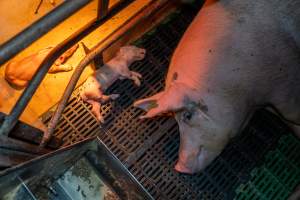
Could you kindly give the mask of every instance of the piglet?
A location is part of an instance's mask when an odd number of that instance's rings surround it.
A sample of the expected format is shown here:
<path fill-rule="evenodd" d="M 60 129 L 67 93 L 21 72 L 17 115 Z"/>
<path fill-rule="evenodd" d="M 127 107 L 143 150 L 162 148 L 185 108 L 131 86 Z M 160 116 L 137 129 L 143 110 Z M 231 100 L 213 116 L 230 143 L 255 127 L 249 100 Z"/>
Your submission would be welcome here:
<path fill-rule="evenodd" d="M 281 1 L 277 0 L 257 0 L 253 1 L 235 0 L 207 0 L 204 5 L 183 36 L 172 57 L 167 76 L 164 90 L 150 97 L 135 102 L 134 105 L 148 112 L 140 118 L 149 118 L 169 112 L 174 112 L 179 125 L 180 137 L 179 159 L 174 169 L 179 172 L 193 174 L 206 168 L 223 150 L 231 138 L 235 136 L 246 118 L 253 111 L 256 106 L 262 106 L 266 104 L 272 104 L 288 121 L 300 124 L 300 36 L 300 1 L 292 0 Z M 291 123 L 291 128 L 300 129 L 296 125 Z"/>
<path fill-rule="evenodd" d="M 119 97 L 119 94 L 104 95 L 103 92 L 117 80 L 120 79 L 129 79 L 133 80 L 136 87 L 141 85 L 140 78 L 142 78 L 141 74 L 137 72 L 129 70 L 129 66 L 135 61 L 142 60 L 145 56 L 146 50 L 133 46 L 125 46 L 120 48 L 119 52 L 117 53 L 115 57 L 106 63 L 101 68 L 97 70 L 90 76 L 87 79 L 79 89 L 79 95 L 83 101 L 88 103 L 92 105 L 92 112 L 95 116 L 98 121 L 103 123 L 104 121 L 103 117 L 100 112 L 101 105 L 111 99 L 113 100 Z"/>
<path fill-rule="evenodd" d="M 22 59 L 18 60 L 14 60 L 10 62 L 6 65 L 5 72 L 5 78 L 8 83 L 12 86 L 16 88 L 21 88 L 26 87 L 28 83 L 32 78 L 35 73 L 45 58 L 53 48 L 52 46 L 43 49 L 36 53 L 30 55 Z M 63 72 L 71 71 L 73 69 L 71 65 L 65 64 L 64 64 L 67 60 L 68 58 L 72 56 L 77 49 L 79 45 L 77 44 L 75 45 L 69 49 L 56 60 L 53 66 L 49 69 L 48 73 L 52 73 Z"/>

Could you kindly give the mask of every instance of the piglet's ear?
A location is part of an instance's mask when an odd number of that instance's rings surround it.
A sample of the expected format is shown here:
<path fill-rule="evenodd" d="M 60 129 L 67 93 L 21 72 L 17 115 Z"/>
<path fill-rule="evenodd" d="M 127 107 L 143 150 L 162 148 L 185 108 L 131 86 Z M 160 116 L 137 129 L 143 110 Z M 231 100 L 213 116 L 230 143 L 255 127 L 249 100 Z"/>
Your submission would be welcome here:
<path fill-rule="evenodd" d="M 172 111 L 177 111 L 183 108 L 183 96 L 173 90 L 176 89 L 171 87 L 167 90 L 156 94 L 150 97 L 136 101 L 134 104 L 134 106 L 142 109 L 148 112 L 144 116 L 140 116 L 141 119 L 148 118 L 149 118 L 166 113 Z"/>

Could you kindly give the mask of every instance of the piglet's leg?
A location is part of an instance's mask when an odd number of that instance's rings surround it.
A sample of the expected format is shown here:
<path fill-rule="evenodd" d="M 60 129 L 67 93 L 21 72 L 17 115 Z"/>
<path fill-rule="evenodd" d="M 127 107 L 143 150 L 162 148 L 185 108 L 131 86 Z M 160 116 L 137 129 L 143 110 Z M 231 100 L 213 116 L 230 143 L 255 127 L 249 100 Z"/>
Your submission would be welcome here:
<path fill-rule="evenodd" d="M 96 97 L 92 98 L 94 97 L 89 97 L 89 100 L 95 101 L 99 102 L 103 104 L 103 103 L 107 103 L 109 100 L 113 100 L 117 99 L 120 95 L 119 94 L 103 95 L 103 93 L 100 97 Z M 88 100 L 83 98 L 83 100 L 89 103 Z"/>
<path fill-rule="evenodd" d="M 51 73 L 65 72 L 73 70 L 73 69 L 72 65 L 68 64 L 62 64 L 60 65 L 53 65 L 48 72 Z"/>
<path fill-rule="evenodd" d="M 99 122 L 104 123 L 104 121 L 103 117 L 100 112 L 101 105 L 100 102 L 92 100 L 88 100 L 87 102 L 92 105 L 92 109 L 91 111 L 96 118 Z"/>
<path fill-rule="evenodd" d="M 143 76 L 139 73 L 134 71 L 130 71 L 130 79 L 133 80 L 136 86 L 140 86 L 141 85 L 141 81 L 140 80 L 142 77 Z"/>
<path fill-rule="evenodd" d="M 138 86 L 142 85 L 141 84 L 141 83 L 140 79 L 142 78 L 142 75 L 140 73 L 133 71 L 127 71 L 126 73 L 122 73 L 120 79 L 127 79 L 125 78 L 133 80 L 135 85 Z"/>
<path fill-rule="evenodd" d="M 55 61 L 55 65 L 59 66 L 60 65 L 65 63 L 68 59 L 68 58 L 72 56 L 78 48 L 79 46 L 79 44 L 77 44 L 75 45 L 69 49 L 64 53 Z"/>
<path fill-rule="evenodd" d="M 94 115 L 100 123 L 104 123 L 104 121 L 103 117 L 100 112 L 101 106 L 101 104 L 105 103 L 112 99 L 113 100 L 114 100 L 119 97 L 119 94 L 113 94 L 109 95 L 101 95 L 101 97 L 96 99 L 92 99 L 84 100 L 88 103 L 92 105 L 92 110 L 91 110 Z"/>
<path fill-rule="evenodd" d="M 100 101 L 101 103 L 105 103 L 109 101 L 110 100 L 115 100 L 116 99 L 121 95 L 117 94 L 112 94 L 110 95 L 102 95 Z"/>

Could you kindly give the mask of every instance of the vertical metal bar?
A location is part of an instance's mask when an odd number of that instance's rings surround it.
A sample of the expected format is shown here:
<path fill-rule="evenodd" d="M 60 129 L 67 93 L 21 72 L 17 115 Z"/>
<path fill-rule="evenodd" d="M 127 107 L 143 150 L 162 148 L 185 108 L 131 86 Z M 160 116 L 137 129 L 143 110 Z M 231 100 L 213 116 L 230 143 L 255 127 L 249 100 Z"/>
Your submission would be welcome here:
<path fill-rule="evenodd" d="M 14 56 L 19 52 L 27 47 L 32 43 L 42 36 L 61 22 L 87 4 L 92 0 L 68 0 L 70 1 L 65 1 L 55 9 L 46 15 L 17 35 L 5 43 L 0 46 L 0 65 L 4 64 L 7 61 Z"/>
<path fill-rule="evenodd" d="M 99 20 L 103 18 L 107 15 L 109 7 L 109 0 L 98 0 L 98 4 L 97 15 L 97 20 Z"/>

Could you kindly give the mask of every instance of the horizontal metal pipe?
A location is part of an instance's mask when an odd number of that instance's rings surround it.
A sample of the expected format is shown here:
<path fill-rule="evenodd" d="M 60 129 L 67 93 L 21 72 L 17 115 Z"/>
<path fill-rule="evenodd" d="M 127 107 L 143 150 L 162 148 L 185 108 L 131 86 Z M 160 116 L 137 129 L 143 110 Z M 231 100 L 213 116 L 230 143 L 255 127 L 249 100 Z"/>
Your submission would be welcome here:
<path fill-rule="evenodd" d="M 66 1 L 37 21 L 20 33 L 15 36 L 0 46 L 0 65 L 4 64 L 7 61 L 42 36 L 61 22 L 87 4 L 92 0 L 70 0 Z"/>

